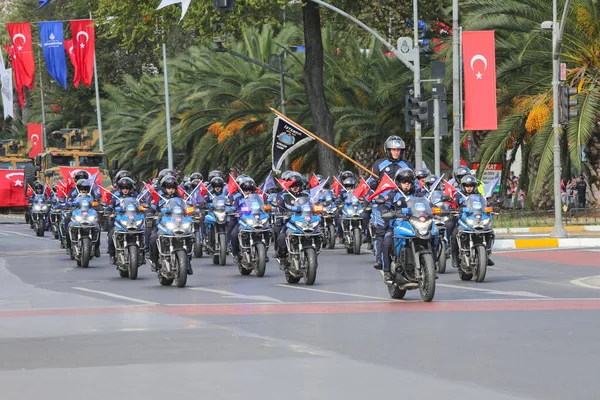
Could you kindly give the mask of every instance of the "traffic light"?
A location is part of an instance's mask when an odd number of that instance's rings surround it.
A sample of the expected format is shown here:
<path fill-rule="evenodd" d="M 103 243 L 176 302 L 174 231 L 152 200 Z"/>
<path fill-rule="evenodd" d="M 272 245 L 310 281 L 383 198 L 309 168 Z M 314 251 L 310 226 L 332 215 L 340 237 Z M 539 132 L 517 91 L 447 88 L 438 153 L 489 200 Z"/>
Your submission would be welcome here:
<path fill-rule="evenodd" d="M 213 0 L 213 7 L 215 11 L 233 11 L 235 7 L 235 0 Z"/>
<path fill-rule="evenodd" d="M 560 85 L 559 90 L 559 100 L 561 109 L 560 118 L 560 123 L 568 124 L 569 120 L 578 116 L 580 111 L 570 108 L 577 105 L 578 103 L 577 99 L 571 97 L 578 94 L 578 89 L 575 87 L 571 87 L 563 85 Z"/>
<path fill-rule="evenodd" d="M 433 125 L 433 116 L 432 112 L 433 108 L 432 101 L 425 100 L 420 97 L 415 97 L 413 84 L 406 87 L 405 96 L 405 112 L 406 132 L 410 132 L 414 131 L 415 125 L 415 121 L 418 121 L 426 125 Z M 424 88 L 421 83 L 421 93 L 424 93 Z"/>

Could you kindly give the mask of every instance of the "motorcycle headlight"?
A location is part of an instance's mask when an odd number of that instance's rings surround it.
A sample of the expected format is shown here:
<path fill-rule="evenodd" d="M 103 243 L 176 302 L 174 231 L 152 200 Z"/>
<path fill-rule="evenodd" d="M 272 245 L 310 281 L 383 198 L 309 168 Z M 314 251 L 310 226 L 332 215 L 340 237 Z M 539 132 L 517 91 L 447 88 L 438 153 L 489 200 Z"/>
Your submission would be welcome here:
<path fill-rule="evenodd" d="M 417 230 L 420 235 L 426 235 L 430 232 L 431 228 L 432 221 L 433 220 L 429 219 L 423 222 L 415 218 L 411 220 L 411 223 L 416 230 Z"/>
<path fill-rule="evenodd" d="M 78 215 L 76 216 L 75 217 L 75 221 L 79 223 L 83 221 L 83 217 L 79 215 Z"/>
<path fill-rule="evenodd" d="M 269 217 L 266 217 L 264 218 L 259 221 L 261 225 L 264 225 L 268 223 L 269 219 Z"/>
<path fill-rule="evenodd" d="M 41 210 L 41 205 L 36 204 L 35 206 L 34 204 L 34 210 L 38 211 Z"/>
<path fill-rule="evenodd" d="M 469 227 L 473 227 L 477 226 L 478 222 L 478 221 L 473 218 L 468 218 L 467 217 L 466 222 Z"/>
<path fill-rule="evenodd" d="M 189 230 L 191 227 L 191 223 L 187 222 L 181 224 L 181 228 L 184 230 Z"/>
<path fill-rule="evenodd" d="M 174 230 L 176 226 L 175 223 L 171 222 L 167 222 L 166 224 L 166 228 L 171 231 Z"/>
<path fill-rule="evenodd" d="M 87 219 L 88 222 L 92 223 L 96 221 L 96 216 L 89 216 Z"/>
<path fill-rule="evenodd" d="M 481 226 L 486 227 L 488 227 L 491 223 L 491 218 L 486 219 L 480 221 Z"/>
<path fill-rule="evenodd" d="M 214 211 L 214 215 L 216 220 L 219 222 L 224 222 L 226 218 L 226 213 L 222 211 Z"/>
<path fill-rule="evenodd" d="M 140 219 L 133 222 L 133 223 L 135 227 L 139 227 L 144 221 L 143 219 Z"/>
<path fill-rule="evenodd" d="M 47 211 L 48 208 L 47 205 L 43 205 L 39 207 L 41 208 L 40 209 L 43 211 Z"/>
<path fill-rule="evenodd" d="M 313 229 L 317 227 L 318 226 L 320 221 L 316 221 L 314 222 L 313 222 L 310 224 Z"/>
<path fill-rule="evenodd" d="M 249 219 L 245 219 L 244 222 L 245 224 L 251 227 L 254 227 L 257 223 L 258 222 L 254 219 L 248 218 Z"/>
<path fill-rule="evenodd" d="M 302 230 L 308 228 L 308 224 L 305 222 L 300 220 L 296 220 L 294 224 L 300 229 Z"/>

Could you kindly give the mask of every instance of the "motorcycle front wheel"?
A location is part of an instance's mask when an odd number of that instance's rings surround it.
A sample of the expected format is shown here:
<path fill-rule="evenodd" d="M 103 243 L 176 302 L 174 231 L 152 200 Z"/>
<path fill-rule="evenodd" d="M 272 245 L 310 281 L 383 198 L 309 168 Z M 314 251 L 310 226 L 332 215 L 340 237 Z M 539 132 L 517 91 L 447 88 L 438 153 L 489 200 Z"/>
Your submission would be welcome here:
<path fill-rule="evenodd" d="M 329 249 L 333 249 L 335 248 L 336 240 L 336 235 L 335 228 L 332 224 L 330 225 L 329 225 L 327 229 L 328 231 L 328 237 L 327 248 Z"/>
<path fill-rule="evenodd" d="M 219 247 L 219 265 L 223 267 L 226 263 L 227 246 L 226 237 L 225 233 L 219 233 L 218 235 Z"/>
<path fill-rule="evenodd" d="M 476 282 L 480 283 L 484 281 L 486 276 L 488 259 L 486 248 L 482 245 L 478 245 L 476 248 L 476 272 L 475 276 L 476 278 Z"/>
<path fill-rule="evenodd" d="M 425 253 L 420 255 L 421 273 L 421 278 L 419 284 L 419 288 L 421 297 L 424 302 L 430 302 L 433 300 L 435 293 L 435 285 L 436 275 L 434 259 L 432 253 Z"/>
<path fill-rule="evenodd" d="M 88 268 L 90 259 L 91 249 L 91 242 L 89 238 L 88 237 L 85 237 L 81 238 L 81 247 L 80 262 L 80 266 L 83 268 Z"/>
<path fill-rule="evenodd" d="M 129 255 L 128 274 L 129 280 L 133 280 L 137 279 L 138 275 L 138 269 L 140 258 L 140 251 L 137 245 L 130 245 L 128 247 Z"/>
<path fill-rule="evenodd" d="M 440 243 L 437 248 L 437 261 L 438 271 L 440 274 L 444 274 L 446 270 L 446 265 L 447 261 L 446 254 L 446 243 L 443 239 L 439 239 Z"/>
<path fill-rule="evenodd" d="M 36 235 L 39 237 L 43 237 L 44 236 L 45 228 L 45 220 L 42 218 L 41 217 L 37 223 Z"/>
<path fill-rule="evenodd" d="M 353 253 L 356 255 L 360 255 L 361 251 L 362 239 L 362 233 L 359 228 L 354 228 L 353 231 Z"/>
<path fill-rule="evenodd" d="M 316 282 L 317 268 L 317 256 L 315 248 L 307 248 L 304 250 L 305 264 L 304 277 L 304 281 L 306 285 L 312 285 Z"/>
<path fill-rule="evenodd" d="M 187 280 L 187 271 L 189 264 L 189 259 L 187 253 L 183 250 L 177 250 L 174 256 L 176 263 L 176 271 L 175 282 L 178 288 L 182 288 L 186 286 Z"/>
<path fill-rule="evenodd" d="M 260 242 L 255 244 L 255 249 L 257 258 L 256 265 L 256 277 L 264 277 L 266 270 L 266 251 L 264 243 Z"/>
<path fill-rule="evenodd" d="M 202 243 L 201 236 L 199 231 L 195 231 L 195 242 L 193 246 L 194 256 L 196 258 L 201 258 L 203 254 Z"/>

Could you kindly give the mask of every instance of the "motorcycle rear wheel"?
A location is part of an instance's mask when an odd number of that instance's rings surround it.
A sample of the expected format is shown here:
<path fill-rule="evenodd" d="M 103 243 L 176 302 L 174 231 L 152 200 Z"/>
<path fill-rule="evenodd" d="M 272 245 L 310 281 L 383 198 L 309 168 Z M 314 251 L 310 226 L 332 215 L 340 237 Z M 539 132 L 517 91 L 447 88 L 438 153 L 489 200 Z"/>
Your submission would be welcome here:
<path fill-rule="evenodd" d="M 336 235 L 335 228 L 333 225 L 329 225 L 327 229 L 328 231 L 328 237 L 327 248 L 329 249 L 333 249 L 335 248 L 336 240 Z"/>
<path fill-rule="evenodd" d="M 301 277 L 296 277 L 286 271 L 285 274 L 286 282 L 290 284 L 296 284 L 300 282 Z"/>
<path fill-rule="evenodd" d="M 265 275 L 266 269 L 266 251 L 264 243 L 260 242 L 259 242 L 255 244 L 255 248 L 257 257 L 256 266 L 256 276 L 258 277 L 262 277 Z"/>
<path fill-rule="evenodd" d="M 388 289 L 388 292 L 391 298 L 396 299 L 402 299 L 405 297 L 406 291 L 405 289 L 401 289 L 399 288 L 395 285 L 387 285 Z"/>
<path fill-rule="evenodd" d="M 82 268 L 88 268 L 91 254 L 91 242 L 89 238 L 88 237 L 85 237 L 81 238 L 81 246 L 80 263 Z"/>
<path fill-rule="evenodd" d="M 140 261 L 140 251 L 137 245 L 130 245 L 128 247 L 129 255 L 128 274 L 129 280 L 133 280 L 137 279 L 138 275 L 138 269 Z"/>
<path fill-rule="evenodd" d="M 425 302 L 430 302 L 433 300 L 435 293 L 436 283 L 435 285 L 436 277 L 435 264 L 433 256 L 431 253 L 425 253 L 420 255 L 421 273 L 421 279 L 419 283 L 419 289 L 421 298 Z"/>
<path fill-rule="evenodd" d="M 304 281 L 306 285 L 312 285 L 316 282 L 317 268 L 317 256 L 315 248 L 307 248 L 304 250 L 305 264 L 306 268 L 304 272 Z"/>

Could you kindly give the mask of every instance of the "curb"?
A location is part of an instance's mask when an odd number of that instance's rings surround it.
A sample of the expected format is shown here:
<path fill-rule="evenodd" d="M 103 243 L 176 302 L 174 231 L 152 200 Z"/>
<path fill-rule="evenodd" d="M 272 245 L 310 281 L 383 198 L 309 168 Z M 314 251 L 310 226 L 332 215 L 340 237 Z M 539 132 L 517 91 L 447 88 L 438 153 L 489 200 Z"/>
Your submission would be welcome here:
<path fill-rule="evenodd" d="M 521 239 L 495 239 L 493 250 L 498 251 L 507 250 L 530 249 L 549 249 L 558 248 L 573 249 L 596 248 L 600 248 L 600 239 L 596 237 L 594 238 L 543 238 Z"/>
<path fill-rule="evenodd" d="M 494 232 L 498 234 L 519 233 L 550 233 L 554 227 L 525 227 L 523 228 L 494 228 Z M 591 225 L 587 226 L 565 226 L 564 229 L 568 232 L 600 232 L 600 225 Z"/>

